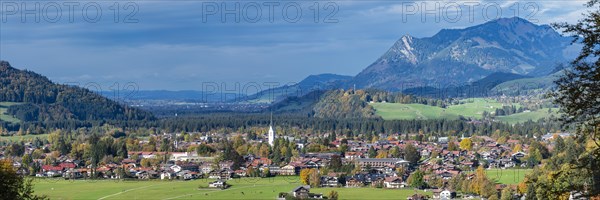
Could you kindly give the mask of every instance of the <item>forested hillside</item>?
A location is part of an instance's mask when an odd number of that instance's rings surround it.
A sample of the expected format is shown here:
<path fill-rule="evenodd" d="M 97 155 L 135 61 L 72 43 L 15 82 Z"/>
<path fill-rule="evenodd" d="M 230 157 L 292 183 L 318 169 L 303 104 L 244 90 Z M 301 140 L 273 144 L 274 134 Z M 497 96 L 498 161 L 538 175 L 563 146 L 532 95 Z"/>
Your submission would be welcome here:
<path fill-rule="evenodd" d="M 145 120 L 154 119 L 150 113 L 133 108 L 123 106 L 116 102 L 103 97 L 86 89 L 73 86 L 63 85 L 53 83 L 48 78 L 30 71 L 14 69 L 7 61 L 0 61 L 0 102 L 17 102 L 19 103 L 8 107 L 6 115 L 10 115 L 24 122 L 44 122 L 70 120 L 83 121 L 112 120 Z"/>
<path fill-rule="evenodd" d="M 441 107 L 446 107 L 447 103 L 441 100 L 413 96 L 395 92 L 391 92 L 373 89 L 367 90 L 341 90 L 319 91 L 312 92 L 302 97 L 290 97 L 270 107 L 267 111 L 273 111 L 277 113 L 284 112 L 295 112 L 321 118 L 381 118 L 375 114 L 375 110 L 370 104 L 370 102 L 405 103 L 413 103 Z"/>
<path fill-rule="evenodd" d="M 321 99 L 315 104 L 314 109 L 315 113 L 315 117 L 326 118 L 376 118 L 379 117 L 375 115 L 375 111 L 372 106 L 368 105 L 367 97 L 367 93 L 362 90 L 356 91 L 332 90 L 323 95 Z"/>

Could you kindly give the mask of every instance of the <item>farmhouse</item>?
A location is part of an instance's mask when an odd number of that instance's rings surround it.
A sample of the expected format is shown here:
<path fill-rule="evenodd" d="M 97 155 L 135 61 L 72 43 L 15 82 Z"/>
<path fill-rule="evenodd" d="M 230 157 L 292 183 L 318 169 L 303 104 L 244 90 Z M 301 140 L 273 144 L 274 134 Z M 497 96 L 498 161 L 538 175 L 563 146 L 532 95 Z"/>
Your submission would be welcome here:
<path fill-rule="evenodd" d="M 223 169 L 221 170 L 214 170 L 210 172 L 209 177 L 209 178 L 214 179 L 228 180 L 232 178 L 233 173 L 234 172 L 228 169 Z"/>
<path fill-rule="evenodd" d="M 292 196 L 298 199 L 323 199 L 323 195 L 321 194 L 317 194 L 309 193 L 310 191 L 310 186 L 306 185 L 308 186 L 299 186 L 295 188 L 291 191 Z"/>
<path fill-rule="evenodd" d="M 224 181 L 219 179 L 215 181 L 209 183 L 209 187 L 212 188 L 225 188 L 226 186 L 226 181 Z"/>
<path fill-rule="evenodd" d="M 310 186 L 299 186 L 295 188 L 291 191 L 291 193 L 293 196 L 293 197 L 301 199 L 305 199 L 309 197 Z"/>
<path fill-rule="evenodd" d="M 403 182 L 401 178 L 397 177 L 387 177 L 386 179 L 385 177 L 384 184 L 385 188 L 392 188 L 396 189 L 405 187 L 405 183 Z"/>

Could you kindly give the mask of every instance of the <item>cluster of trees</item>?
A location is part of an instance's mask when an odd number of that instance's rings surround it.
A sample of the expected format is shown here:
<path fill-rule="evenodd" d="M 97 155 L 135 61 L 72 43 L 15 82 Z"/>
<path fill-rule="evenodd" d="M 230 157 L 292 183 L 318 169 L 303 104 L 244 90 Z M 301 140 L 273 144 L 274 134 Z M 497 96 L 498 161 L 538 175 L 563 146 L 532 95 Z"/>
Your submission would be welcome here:
<path fill-rule="evenodd" d="M 424 172 L 420 170 L 417 170 L 411 174 L 408 178 L 407 180 L 407 184 L 408 184 L 412 187 L 421 189 L 427 186 L 427 184 L 424 179 Z"/>
<path fill-rule="evenodd" d="M 525 191 L 528 199 L 546 199 L 550 197 L 568 198 L 570 194 L 596 199 L 600 197 L 600 148 L 600 106 L 600 58 L 600 39 L 600 10 L 596 9 L 600 4 L 600 0 L 591 0 L 586 4 L 590 11 L 584 14 L 584 18 L 573 24 L 564 23 L 553 25 L 558 29 L 562 30 L 573 37 L 573 42 L 579 42 L 583 44 L 581 52 L 571 63 L 569 68 L 565 69 L 565 74 L 556 81 L 557 89 L 551 93 L 554 98 L 556 104 L 560 105 L 561 109 L 565 114 L 562 120 L 567 124 L 577 127 L 575 142 L 565 141 L 556 138 L 556 148 L 553 156 L 549 160 L 527 177 L 521 188 L 521 192 Z"/>
<path fill-rule="evenodd" d="M 590 182 L 593 181 L 593 171 L 584 168 L 579 166 L 581 160 L 589 162 L 594 159 L 590 151 L 594 148 L 595 142 L 581 138 L 570 138 L 564 139 L 560 137 L 556 137 L 553 142 L 554 146 L 551 152 L 541 151 L 537 149 L 531 150 L 528 156 L 528 162 L 539 162 L 545 154 L 550 154 L 541 166 L 535 167 L 533 172 L 527 175 L 524 181 L 519 184 L 519 192 L 527 195 L 532 199 L 543 199 L 549 196 L 568 198 L 572 191 L 576 191 L 580 189 L 589 187 Z"/>
<path fill-rule="evenodd" d="M 448 103 L 440 99 L 427 98 L 413 95 L 405 94 L 398 92 L 391 92 L 373 89 L 369 89 L 364 91 L 365 96 L 364 100 L 368 102 L 383 102 L 394 103 L 413 104 L 411 103 L 421 104 L 440 107 L 445 108 Z"/>
<path fill-rule="evenodd" d="M 448 181 L 447 185 L 449 188 L 469 194 L 476 194 L 488 199 L 499 199 L 496 187 L 495 181 L 488 178 L 483 167 L 479 166 L 475 172 L 474 176 L 470 179 L 464 174 L 460 174 L 454 177 Z M 503 190 L 501 198 L 504 199 L 506 198 L 511 199 L 513 198 L 508 198 L 513 193 L 507 186 L 508 194 L 503 194 L 505 193 Z M 504 197 L 504 195 L 509 195 L 508 197 Z"/>
<path fill-rule="evenodd" d="M 524 111 L 522 106 L 518 108 L 514 105 L 510 105 L 512 106 L 504 106 L 501 108 L 497 108 L 495 111 L 495 116 L 502 116 L 511 115 L 516 113 L 520 113 Z"/>
<path fill-rule="evenodd" d="M 313 107 L 315 117 L 322 118 L 378 118 L 373 107 L 366 100 L 368 96 L 365 91 L 360 90 L 358 91 L 348 90 L 350 91 L 338 90 L 331 90 L 333 91 L 326 92 Z"/>
<path fill-rule="evenodd" d="M 318 170 L 313 168 L 309 169 L 308 168 L 306 169 L 302 169 L 300 172 L 300 182 L 304 185 L 310 185 L 311 187 L 315 187 L 315 188 L 320 186 L 320 180 L 321 182 L 320 175 L 320 174 Z"/>

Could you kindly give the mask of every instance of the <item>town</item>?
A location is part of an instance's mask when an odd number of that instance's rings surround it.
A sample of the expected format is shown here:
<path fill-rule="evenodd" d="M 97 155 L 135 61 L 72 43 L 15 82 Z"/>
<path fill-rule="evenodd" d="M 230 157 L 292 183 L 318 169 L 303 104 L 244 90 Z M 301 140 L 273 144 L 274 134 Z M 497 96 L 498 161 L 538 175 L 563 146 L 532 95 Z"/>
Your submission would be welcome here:
<path fill-rule="evenodd" d="M 471 198 L 509 195 L 511 200 L 525 193 L 521 181 L 526 173 L 541 163 L 542 159 L 559 146 L 563 149 L 574 141 L 569 133 L 548 133 L 538 138 L 527 138 L 498 131 L 491 136 L 425 137 L 423 133 L 411 134 L 381 134 L 365 141 L 360 135 L 354 138 L 333 134 L 300 138 L 276 133 L 272 125 L 266 134 L 224 134 L 188 133 L 154 134 L 144 138 L 131 138 L 115 129 L 105 136 L 92 139 L 97 143 L 64 144 L 65 133 L 56 131 L 48 136 L 52 142 L 37 140 L 20 144 L 16 143 L 2 149 L 2 159 L 11 158 L 19 173 L 44 178 L 63 178 L 68 180 L 87 179 L 133 179 L 182 180 L 209 179 L 213 181 L 201 187 L 228 189 L 227 181 L 248 177 L 297 177 L 291 183 L 309 192 L 310 188 L 328 187 L 401 189 L 408 188 L 432 192 L 428 195 L 418 194 L 412 195 L 408 199 L 419 199 L 436 198 L 449 199 L 458 197 Z M 505 183 L 485 173 L 502 173 L 506 176 L 518 176 L 516 182 Z M 291 196 L 300 199 L 308 198 L 307 194 L 301 195 L 290 192 Z M 309 198 L 323 198 L 323 194 L 315 194 Z"/>

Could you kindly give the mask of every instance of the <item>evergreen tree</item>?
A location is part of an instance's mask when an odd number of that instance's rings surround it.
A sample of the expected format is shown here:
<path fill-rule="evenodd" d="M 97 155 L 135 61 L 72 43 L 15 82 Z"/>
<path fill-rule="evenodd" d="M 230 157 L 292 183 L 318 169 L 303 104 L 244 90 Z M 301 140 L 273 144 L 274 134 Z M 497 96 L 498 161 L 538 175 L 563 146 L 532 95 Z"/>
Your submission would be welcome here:
<path fill-rule="evenodd" d="M 376 152 L 373 146 L 371 146 L 368 151 L 368 157 L 371 158 L 375 158 L 377 155 L 377 150 Z"/>

